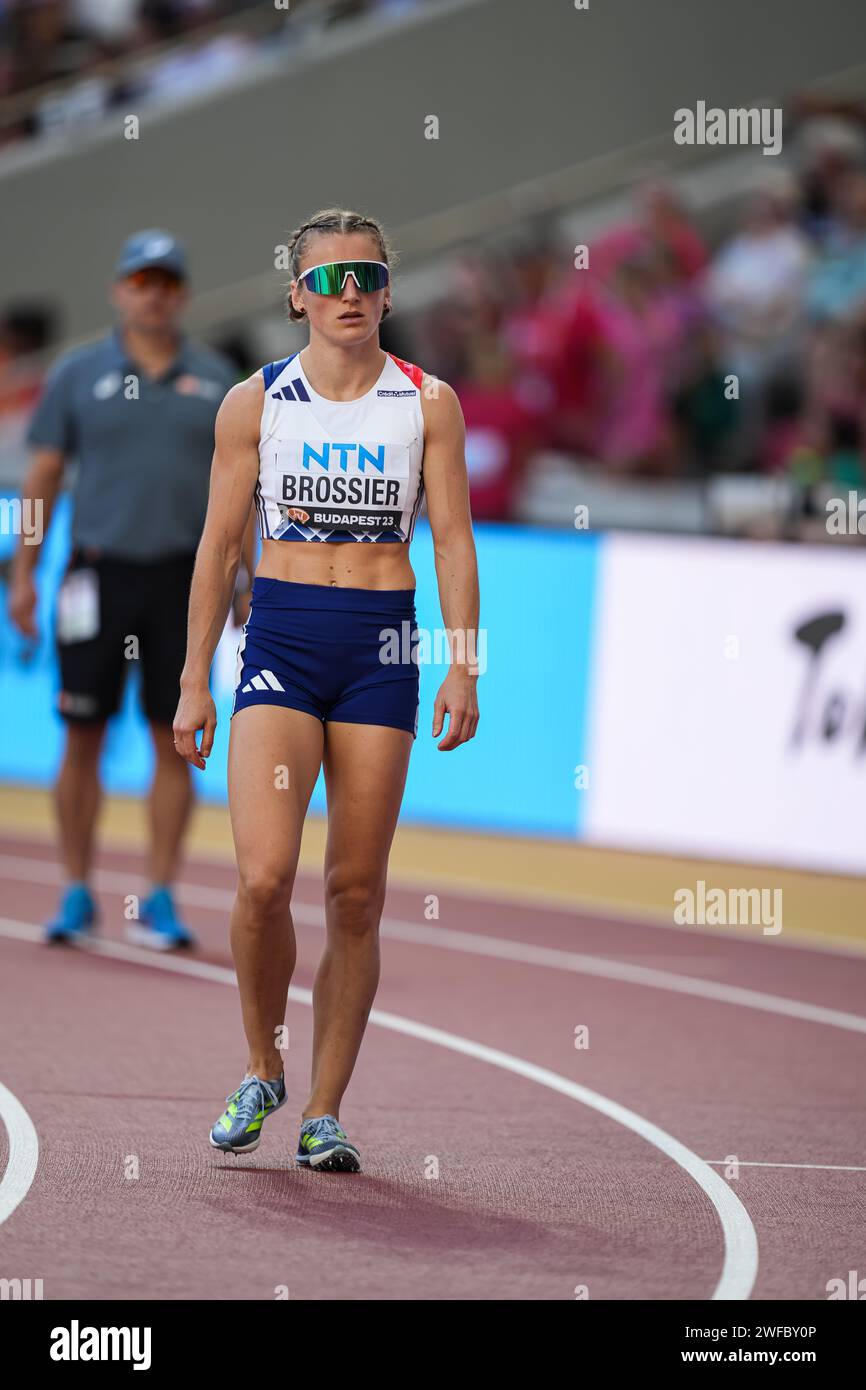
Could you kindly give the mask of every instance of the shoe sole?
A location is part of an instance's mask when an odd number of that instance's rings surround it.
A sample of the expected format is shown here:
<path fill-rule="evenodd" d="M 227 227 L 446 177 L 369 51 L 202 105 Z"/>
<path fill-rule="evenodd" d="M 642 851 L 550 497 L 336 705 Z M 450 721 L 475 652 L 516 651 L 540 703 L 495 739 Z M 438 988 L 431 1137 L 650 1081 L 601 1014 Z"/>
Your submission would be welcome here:
<path fill-rule="evenodd" d="M 57 928 L 52 932 L 48 926 L 43 929 L 43 943 L 49 945 L 76 945 L 91 939 L 99 934 L 99 920 L 95 915 L 91 920 L 76 928 L 67 929 Z"/>
<path fill-rule="evenodd" d="M 46 934 L 43 939 L 45 944 L 49 946 L 72 947 L 81 947 L 98 935 L 91 927 L 82 931 L 61 932 L 50 935 Z"/>
<path fill-rule="evenodd" d="M 252 1152 L 258 1148 L 261 1141 L 261 1137 L 250 1143 L 243 1146 L 234 1146 L 228 1143 L 217 1143 L 210 1134 L 209 1141 L 212 1147 L 219 1151 L 236 1154 L 244 1154 Z"/>
<path fill-rule="evenodd" d="M 132 944 L 162 952 L 178 949 L 189 949 L 195 944 L 191 939 L 181 938 L 172 938 L 147 927 L 131 926 L 126 929 L 125 934 L 126 939 Z"/>
<path fill-rule="evenodd" d="M 331 1151 L 318 1160 L 312 1157 L 296 1158 L 297 1166 L 309 1168 L 314 1171 L 335 1172 L 359 1172 L 361 1168 L 359 1155 L 347 1149 L 341 1147 Z"/>

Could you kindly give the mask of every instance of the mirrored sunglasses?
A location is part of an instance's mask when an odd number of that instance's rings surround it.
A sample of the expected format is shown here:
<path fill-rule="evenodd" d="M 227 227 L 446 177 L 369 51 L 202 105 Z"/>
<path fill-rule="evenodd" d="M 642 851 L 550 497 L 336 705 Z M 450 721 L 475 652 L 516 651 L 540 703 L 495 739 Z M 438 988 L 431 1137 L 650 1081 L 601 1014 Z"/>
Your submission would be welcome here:
<path fill-rule="evenodd" d="M 389 282 L 389 267 L 383 263 L 376 261 L 346 261 L 319 265 L 302 272 L 298 278 L 313 293 L 327 295 L 340 295 L 349 276 L 353 277 L 359 291 L 363 293 L 371 293 L 385 288 Z"/>

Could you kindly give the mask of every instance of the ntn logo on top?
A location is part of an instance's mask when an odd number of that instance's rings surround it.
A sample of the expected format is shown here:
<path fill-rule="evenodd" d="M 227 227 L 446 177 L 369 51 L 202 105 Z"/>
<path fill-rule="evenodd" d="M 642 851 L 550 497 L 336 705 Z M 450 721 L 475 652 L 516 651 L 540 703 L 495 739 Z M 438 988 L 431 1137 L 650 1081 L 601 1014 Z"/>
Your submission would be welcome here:
<path fill-rule="evenodd" d="M 332 453 L 336 456 L 334 460 L 335 466 L 344 471 L 348 470 L 350 455 L 352 463 L 363 473 L 366 463 L 384 473 L 386 444 L 375 444 L 370 446 L 354 442 L 324 442 L 316 446 L 304 441 L 301 463 L 303 467 L 309 469 L 313 462 L 326 470 L 330 468 Z"/>

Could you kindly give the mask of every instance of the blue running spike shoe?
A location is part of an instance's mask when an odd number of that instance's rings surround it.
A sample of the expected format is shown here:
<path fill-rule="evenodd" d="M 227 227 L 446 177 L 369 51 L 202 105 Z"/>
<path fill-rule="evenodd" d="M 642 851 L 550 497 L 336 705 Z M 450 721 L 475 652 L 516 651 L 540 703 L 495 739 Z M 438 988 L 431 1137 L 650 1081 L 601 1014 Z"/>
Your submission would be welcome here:
<path fill-rule="evenodd" d="M 85 940 L 92 936 L 92 930 L 97 918 L 96 906 L 93 897 L 85 884 L 73 884 L 66 889 L 62 897 L 58 913 L 45 927 L 44 936 L 45 941 L 50 944 L 66 943 L 71 944 Z"/>
<path fill-rule="evenodd" d="M 195 940 L 191 932 L 178 918 L 173 897 L 167 886 L 155 889 L 142 903 L 140 921 L 129 924 L 126 930 L 127 939 L 135 944 L 162 951 L 195 946 Z"/>
<path fill-rule="evenodd" d="M 255 1076 L 245 1078 L 238 1090 L 226 1098 L 227 1109 L 216 1123 L 210 1134 L 210 1142 L 212 1146 L 227 1152 L 244 1153 L 254 1151 L 260 1143 L 263 1122 L 286 1102 L 287 1097 L 283 1076 L 277 1087 Z"/>
<path fill-rule="evenodd" d="M 307 1166 L 318 1171 L 337 1172 L 360 1172 L 360 1156 L 358 1151 L 351 1143 L 335 1117 L 330 1115 L 308 1119 L 302 1124 L 296 1161 L 299 1166 Z"/>

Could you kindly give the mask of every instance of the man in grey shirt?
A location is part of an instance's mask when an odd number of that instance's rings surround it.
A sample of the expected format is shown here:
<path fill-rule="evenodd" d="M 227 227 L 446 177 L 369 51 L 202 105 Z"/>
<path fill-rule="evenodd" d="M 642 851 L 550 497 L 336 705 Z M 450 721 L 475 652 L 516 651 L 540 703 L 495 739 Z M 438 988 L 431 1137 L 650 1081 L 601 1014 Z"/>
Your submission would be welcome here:
<path fill-rule="evenodd" d="M 89 883 L 100 797 L 99 759 L 107 721 L 118 708 L 129 664 L 140 663 L 142 699 L 155 750 L 155 771 L 150 797 L 152 889 L 127 935 L 140 943 L 164 949 L 191 944 L 191 935 L 177 917 L 171 888 L 192 803 L 189 767 L 174 750 L 172 728 L 185 654 L 187 605 L 194 560 L 205 517 L 217 410 L 236 376 L 228 361 L 181 336 L 178 324 L 188 298 L 188 265 L 182 245 L 170 234 L 156 230 L 133 234 L 123 246 L 111 295 L 119 325 L 107 338 L 65 354 L 54 367 L 28 433 L 34 456 L 23 485 L 23 499 L 41 499 L 44 534 L 69 460 L 74 459 L 72 553 L 57 599 L 57 635 L 61 680 L 58 709 L 66 724 L 66 747 L 54 797 L 68 881 L 57 916 L 45 930 L 49 941 L 68 941 L 87 935 L 97 918 Z M 35 636 L 35 568 L 40 548 L 21 540 L 13 565 L 9 613 L 22 634 Z"/>

